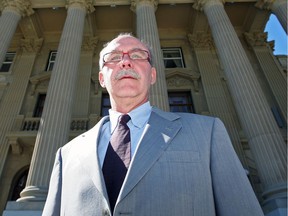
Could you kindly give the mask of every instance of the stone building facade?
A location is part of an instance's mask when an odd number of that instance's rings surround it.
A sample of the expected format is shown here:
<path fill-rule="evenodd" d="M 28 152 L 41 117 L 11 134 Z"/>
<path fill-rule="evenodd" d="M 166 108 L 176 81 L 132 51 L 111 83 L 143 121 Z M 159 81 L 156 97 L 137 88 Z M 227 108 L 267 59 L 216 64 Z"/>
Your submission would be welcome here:
<path fill-rule="evenodd" d="M 287 215 L 287 92 L 286 88 L 287 76 L 287 56 L 273 56 L 273 42 L 268 42 L 264 29 L 271 13 L 275 14 L 287 33 L 287 0 L 237 0 L 233 1 L 215 0 L 29 0 L 0 0 L 0 175 L 0 214 L 6 216 L 40 215 L 47 195 L 49 180 L 56 150 L 68 141 L 92 127 L 106 113 L 110 105 L 107 92 L 98 85 L 98 63 L 99 53 L 105 43 L 122 32 L 130 32 L 149 43 L 153 49 L 153 61 L 158 72 L 157 83 L 152 89 L 150 97 L 152 104 L 164 110 L 188 112 L 219 117 L 225 124 L 237 153 L 266 215 Z"/>

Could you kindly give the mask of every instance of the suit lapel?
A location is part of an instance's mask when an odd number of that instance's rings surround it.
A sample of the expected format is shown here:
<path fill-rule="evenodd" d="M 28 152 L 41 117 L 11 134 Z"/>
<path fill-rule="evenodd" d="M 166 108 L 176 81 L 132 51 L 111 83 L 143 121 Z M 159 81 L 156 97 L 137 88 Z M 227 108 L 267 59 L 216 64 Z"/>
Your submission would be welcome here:
<path fill-rule="evenodd" d="M 172 121 L 179 117 L 175 115 L 169 115 L 170 118 L 164 117 L 160 115 L 153 109 L 149 120 L 144 131 L 144 135 L 140 142 L 138 149 L 136 153 L 129 169 L 121 191 L 118 198 L 118 202 L 126 196 L 135 186 L 143 177 L 149 170 L 166 149 L 177 133 L 181 129 L 182 125 L 176 121 Z"/>
<path fill-rule="evenodd" d="M 96 125 L 96 126 L 86 133 L 82 135 L 83 139 L 81 144 L 83 144 L 81 151 L 80 149 L 78 155 L 78 159 L 81 161 L 80 164 L 83 165 L 82 168 L 85 169 L 95 185 L 99 192 L 101 192 L 106 199 L 109 204 L 109 201 L 107 193 L 100 163 L 98 159 L 98 152 L 97 147 L 100 134 L 100 130 L 103 124 L 107 121 L 108 117 L 103 117 Z M 95 141 L 95 137 L 96 135 L 96 139 Z"/>

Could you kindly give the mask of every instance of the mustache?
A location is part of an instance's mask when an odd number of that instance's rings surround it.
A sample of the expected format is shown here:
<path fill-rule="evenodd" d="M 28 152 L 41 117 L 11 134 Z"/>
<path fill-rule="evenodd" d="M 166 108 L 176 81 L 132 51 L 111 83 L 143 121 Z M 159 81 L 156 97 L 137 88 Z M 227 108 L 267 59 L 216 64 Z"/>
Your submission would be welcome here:
<path fill-rule="evenodd" d="M 141 77 L 137 72 L 132 69 L 128 69 L 126 70 L 121 70 L 116 74 L 114 78 L 116 79 L 114 80 L 118 80 L 124 77 L 125 76 L 130 76 L 135 79 L 140 79 Z"/>

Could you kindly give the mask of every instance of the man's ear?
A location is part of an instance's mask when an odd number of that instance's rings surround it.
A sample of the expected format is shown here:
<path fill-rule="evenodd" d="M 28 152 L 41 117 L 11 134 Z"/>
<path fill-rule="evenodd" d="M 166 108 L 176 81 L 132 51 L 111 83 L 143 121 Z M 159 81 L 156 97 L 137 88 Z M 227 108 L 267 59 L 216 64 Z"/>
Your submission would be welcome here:
<path fill-rule="evenodd" d="M 151 69 L 151 85 L 153 85 L 156 81 L 157 73 L 155 68 L 153 66 Z"/>
<path fill-rule="evenodd" d="M 105 88 L 104 76 L 101 70 L 98 75 L 99 82 L 102 87 Z"/>

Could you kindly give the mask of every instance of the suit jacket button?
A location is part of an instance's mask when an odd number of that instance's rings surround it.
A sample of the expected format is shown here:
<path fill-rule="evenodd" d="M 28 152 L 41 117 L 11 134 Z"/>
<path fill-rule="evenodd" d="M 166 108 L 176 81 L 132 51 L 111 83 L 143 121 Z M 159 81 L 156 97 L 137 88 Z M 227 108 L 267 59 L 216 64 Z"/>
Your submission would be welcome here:
<path fill-rule="evenodd" d="M 109 213 L 109 209 L 108 211 L 107 209 L 103 211 L 103 216 L 109 216 L 110 214 Z"/>

